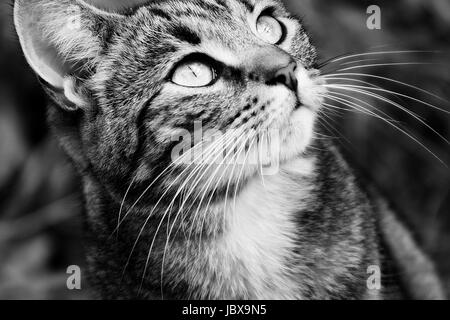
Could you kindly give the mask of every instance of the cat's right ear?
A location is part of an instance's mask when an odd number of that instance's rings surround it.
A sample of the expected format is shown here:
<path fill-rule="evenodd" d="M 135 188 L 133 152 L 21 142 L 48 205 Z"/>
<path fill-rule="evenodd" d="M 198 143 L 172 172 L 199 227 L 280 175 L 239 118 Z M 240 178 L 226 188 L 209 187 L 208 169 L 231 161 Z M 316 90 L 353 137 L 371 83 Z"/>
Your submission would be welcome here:
<path fill-rule="evenodd" d="M 14 20 L 17 33 L 26 59 L 37 75 L 51 87 L 64 93 L 65 98 L 75 105 L 79 107 L 84 103 L 83 97 L 78 90 L 78 80 L 82 79 L 81 72 L 85 72 L 96 65 L 101 57 L 102 43 L 105 30 L 110 25 L 114 25 L 113 19 L 117 16 L 103 11 L 81 0 L 16 0 L 14 7 Z"/>

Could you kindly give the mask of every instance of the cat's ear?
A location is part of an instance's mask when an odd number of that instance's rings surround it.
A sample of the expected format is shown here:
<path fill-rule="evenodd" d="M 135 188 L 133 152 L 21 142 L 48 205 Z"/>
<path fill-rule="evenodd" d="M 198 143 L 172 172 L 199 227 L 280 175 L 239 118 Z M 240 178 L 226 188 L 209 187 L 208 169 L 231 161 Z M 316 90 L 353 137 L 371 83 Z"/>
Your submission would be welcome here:
<path fill-rule="evenodd" d="M 78 106 L 82 101 L 76 93 L 76 80 L 81 77 L 80 73 L 94 66 L 101 57 L 102 43 L 105 29 L 113 25 L 114 14 L 108 13 L 79 0 L 15 0 L 14 17 L 15 25 L 26 60 L 37 74 L 53 88 L 63 91 L 66 98 Z"/>

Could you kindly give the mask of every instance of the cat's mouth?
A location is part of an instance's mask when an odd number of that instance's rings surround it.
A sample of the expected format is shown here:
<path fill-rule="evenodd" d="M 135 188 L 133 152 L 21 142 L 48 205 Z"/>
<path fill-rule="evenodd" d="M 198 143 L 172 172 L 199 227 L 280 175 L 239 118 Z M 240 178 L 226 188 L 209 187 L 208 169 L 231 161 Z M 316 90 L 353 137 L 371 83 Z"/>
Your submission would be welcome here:
<path fill-rule="evenodd" d="M 266 123 L 267 127 L 258 134 L 263 137 L 262 142 L 257 146 L 253 152 L 259 155 L 259 165 L 265 168 L 270 168 L 264 172 L 270 174 L 276 174 L 282 165 L 301 156 L 312 142 L 314 134 L 314 128 L 317 115 L 321 107 L 326 90 L 325 83 L 317 70 L 307 70 L 303 68 L 298 68 L 296 75 L 298 80 L 297 94 L 287 94 L 280 104 L 273 109 L 280 110 L 276 118 L 271 120 Z"/>
<path fill-rule="evenodd" d="M 303 68 L 299 68 L 297 73 L 298 85 L 297 95 L 301 105 L 313 111 L 317 112 L 320 108 L 322 104 L 324 99 L 323 97 L 326 93 L 326 82 L 324 78 L 320 76 L 320 71 L 316 69 L 307 70 Z"/>

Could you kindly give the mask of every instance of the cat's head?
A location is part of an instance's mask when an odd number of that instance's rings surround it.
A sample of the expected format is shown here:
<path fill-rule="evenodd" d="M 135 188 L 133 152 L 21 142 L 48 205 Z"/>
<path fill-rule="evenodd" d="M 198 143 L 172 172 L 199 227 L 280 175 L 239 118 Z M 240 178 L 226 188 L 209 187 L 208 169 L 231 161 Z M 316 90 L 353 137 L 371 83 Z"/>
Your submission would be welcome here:
<path fill-rule="evenodd" d="M 124 188 L 134 176 L 136 182 L 150 182 L 165 168 L 171 166 L 178 175 L 183 168 L 187 177 L 195 168 L 204 174 L 201 180 L 222 175 L 223 184 L 231 179 L 254 174 L 260 166 L 286 161 L 300 155 L 311 142 L 315 117 L 321 101 L 322 86 L 314 69 L 316 53 L 300 21 L 287 12 L 279 0 L 170 0 L 148 1 L 144 5 L 114 13 L 77 0 L 17 0 L 15 6 L 15 23 L 26 58 L 60 106 L 51 109 L 50 118 L 57 134 L 68 152 L 81 169 L 94 173 L 105 185 L 114 184 Z M 247 162 L 243 171 L 229 164 Z M 197 145 L 191 155 L 186 148 Z M 259 159 L 256 164 L 246 159 Z M 215 170 L 221 161 L 226 164 Z"/>

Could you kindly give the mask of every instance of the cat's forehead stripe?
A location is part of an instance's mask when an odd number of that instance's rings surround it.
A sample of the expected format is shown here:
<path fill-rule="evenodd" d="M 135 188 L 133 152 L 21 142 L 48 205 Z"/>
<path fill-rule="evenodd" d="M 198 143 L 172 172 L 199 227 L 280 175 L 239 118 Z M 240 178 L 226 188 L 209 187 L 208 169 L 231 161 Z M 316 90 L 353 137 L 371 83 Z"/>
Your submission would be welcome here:
<path fill-rule="evenodd" d="M 169 29 L 169 33 L 176 38 L 184 42 L 191 43 L 189 44 L 195 45 L 199 45 L 201 42 L 199 35 L 188 27 L 180 24 L 173 27 Z"/>
<path fill-rule="evenodd" d="M 203 20 L 210 20 L 212 23 L 217 18 L 212 17 L 210 13 L 214 12 L 223 18 L 233 10 L 228 6 L 233 2 L 244 6 L 251 14 L 255 9 L 255 5 L 253 0 L 223 0 L 217 1 L 205 0 L 201 1 L 197 0 L 191 0 L 184 2 L 181 4 L 176 1 L 167 0 L 155 3 L 147 8 L 148 12 L 165 20 L 171 25 L 167 30 L 170 35 L 182 41 L 195 45 L 199 45 L 201 42 L 201 38 L 197 32 L 190 27 L 183 23 L 184 18 L 192 19 L 194 17 Z M 177 14 L 175 17 L 170 13 L 176 8 Z M 188 2 L 195 5 L 194 9 L 186 4 Z M 173 23 L 180 23 L 174 26 Z"/>
<path fill-rule="evenodd" d="M 228 14 L 233 7 L 232 2 L 237 3 L 243 6 L 251 13 L 255 11 L 255 4 L 253 0 L 201 0 L 203 1 L 195 0 L 189 0 L 181 1 L 182 5 L 176 1 L 168 0 L 151 4 L 148 7 L 152 12 L 160 16 L 169 16 L 168 12 L 176 11 L 178 17 L 185 15 L 188 16 L 196 16 L 203 15 L 206 17 L 211 16 L 212 13 L 221 14 L 228 12 Z M 204 12 L 199 12 L 200 9 Z M 195 8 L 193 11 L 193 5 Z"/>
<path fill-rule="evenodd" d="M 172 13 L 176 13 L 176 17 L 187 16 L 195 16 L 199 17 L 203 16 L 207 17 L 212 15 L 210 14 L 222 14 L 230 10 L 225 4 L 225 1 L 219 1 L 221 2 L 204 0 L 200 1 L 196 0 L 178 1 L 168 0 L 154 3 L 149 7 L 151 11 L 157 9 L 164 10 L 168 14 Z"/>
<path fill-rule="evenodd" d="M 254 11 L 255 7 L 253 3 L 253 1 L 249 0 L 240 0 L 241 3 L 246 7 L 248 11 L 252 13 Z"/>
<path fill-rule="evenodd" d="M 162 10 L 158 8 L 150 8 L 149 11 L 151 14 L 157 16 L 166 20 L 171 21 L 172 19 L 170 15 L 163 10 Z"/>

